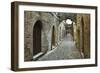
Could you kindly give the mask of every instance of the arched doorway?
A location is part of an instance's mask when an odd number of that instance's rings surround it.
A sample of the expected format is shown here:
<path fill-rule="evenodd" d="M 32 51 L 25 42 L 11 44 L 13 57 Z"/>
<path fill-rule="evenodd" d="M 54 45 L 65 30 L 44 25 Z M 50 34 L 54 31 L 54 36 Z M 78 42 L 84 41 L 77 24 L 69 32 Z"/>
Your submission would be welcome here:
<path fill-rule="evenodd" d="M 52 30 L 51 41 L 51 49 L 54 49 L 55 45 L 55 27 L 53 25 Z"/>
<path fill-rule="evenodd" d="M 41 52 L 41 35 L 42 23 L 39 19 L 35 24 L 33 28 L 33 56 L 40 52 Z"/>
<path fill-rule="evenodd" d="M 82 50 L 83 55 L 84 53 L 84 21 L 82 16 L 81 20 L 81 24 L 82 32 L 82 49 L 81 47 Z"/>

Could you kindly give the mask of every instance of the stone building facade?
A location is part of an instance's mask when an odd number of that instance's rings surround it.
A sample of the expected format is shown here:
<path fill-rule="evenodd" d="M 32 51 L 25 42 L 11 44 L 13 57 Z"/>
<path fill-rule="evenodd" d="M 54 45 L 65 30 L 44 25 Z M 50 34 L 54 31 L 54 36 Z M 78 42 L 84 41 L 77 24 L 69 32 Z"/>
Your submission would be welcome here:
<path fill-rule="evenodd" d="M 58 32 L 56 31 L 58 31 L 58 27 L 60 22 L 59 23 L 59 19 L 56 15 L 56 13 L 42 12 L 37 12 L 25 11 L 24 14 L 24 22 L 25 20 L 24 25 L 24 30 L 25 28 L 24 33 L 24 42 L 25 56 L 24 54 L 25 61 L 29 61 L 34 58 L 32 57 L 40 52 L 46 53 L 46 52 L 51 50 L 56 47 L 58 40 L 59 37 L 57 36 Z M 40 47 L 40 50 L 34 51 L 37 49 L 39 49 Z M 33 48 L 37 48 L 34 50 L 33 49 Z M 38 31 L 39 28 L 40 31 Z M 38 43 L 38 45 L 35 44 Z M 37 41 L 40 40 L 42 41 Z M 36 29 L 37 28 L 37 31 Z M 37 39 L 39 40 L 36 40 Z"/>
<path fill-rule="evenodd" d="M 77 20 L 77 22 L 75 23 L 73 23 L 73 28 L 74 32 L 73 30 L 74 38 L 74 40 L 77 46 L 77 49 L 78 47 L 80 51 L 82 56 L 84 57 L 82 58 L 90 58 L 90 15 L 88 14 L 77 14 L 76 18 Z"/>

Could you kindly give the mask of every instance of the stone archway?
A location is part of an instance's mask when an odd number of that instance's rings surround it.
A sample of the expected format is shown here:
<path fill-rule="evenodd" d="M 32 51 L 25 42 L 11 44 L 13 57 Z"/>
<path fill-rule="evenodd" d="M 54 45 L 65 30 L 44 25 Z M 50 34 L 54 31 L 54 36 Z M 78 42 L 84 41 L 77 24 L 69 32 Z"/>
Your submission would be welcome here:
<path fill-rule="evenodd" d="M 51 49 L 54 49 L 56 41 L 55 43 L 55 27 L 53 25 L 52 29 L 51 38 Z"/>
<path fill-rule="evenodd" d="M 41 35 L 42 23 L 39 19 L 35 24 L 33 28 L 33 56 L 39 53 L 40 51 L 41 53 Z"/>

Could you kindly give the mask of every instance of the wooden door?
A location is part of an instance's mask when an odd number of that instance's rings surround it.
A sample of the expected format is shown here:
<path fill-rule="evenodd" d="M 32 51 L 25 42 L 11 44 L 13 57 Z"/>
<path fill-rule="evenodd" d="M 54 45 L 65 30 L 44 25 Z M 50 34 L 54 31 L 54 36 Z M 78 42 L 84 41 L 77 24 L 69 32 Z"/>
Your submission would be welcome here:
<path fill-rule="evenodd" d="M 41 21 L 37 21 L 34 26 L 33 31 L 33 55 L 35 55 L 40 52 L 41 52 L 41 31 L 42 25 Z"/>

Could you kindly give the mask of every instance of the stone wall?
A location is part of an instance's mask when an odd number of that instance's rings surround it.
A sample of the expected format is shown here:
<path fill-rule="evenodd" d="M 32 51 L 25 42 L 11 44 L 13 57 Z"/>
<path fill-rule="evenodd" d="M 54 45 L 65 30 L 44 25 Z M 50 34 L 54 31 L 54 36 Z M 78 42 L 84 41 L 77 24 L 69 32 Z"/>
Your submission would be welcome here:
<path fill-rule="evenodd" d="M 90 58 L 90 15 L 86 14 L 88 15 L 83 15 L 84 23 L 84 57 L 86 58 Z"/>
<path fill-rule="evenodd" d="M 56 28 L 55 29 L 55 34 L 57 34 L 57 24 L 59 24 L 59 22 L 57 18 L 51 13 L 47 12 L 37 12 L 25 11 L 24 14 L 24 46 L 25 52 L 24 50 L 25 54 L 24 57 L 25 61 L 30 61 L 33 57 L 33 32 L 35 23 L 39 20 L 40 20 L 42 24 L 42 28 L 41 33 L 42 31 L 41 40 L 42 38 L 41 47 L 42 52 L 45 52 L 51 50 L 51 32 L 52 34 L 51 30 L 52 32 L 52 27 Z M 57 37 L 56 39 L 57 35 L 55 35 L 55 39 L 56 37 L 55 41 L 57 42 Z"/>
<path fill-rule="evenodd" d="M 73 35 L 74 33 L 74 40 L 77 47 L 78 49 L 79 47 L 79 51 L 80 51 L 82 56 L 85 58 L 90 58 L 90 15 L 88 14 L 77 14 L 77 18 L 76 16 L 77 21 L 73 26 L 74 31 Z"/>

